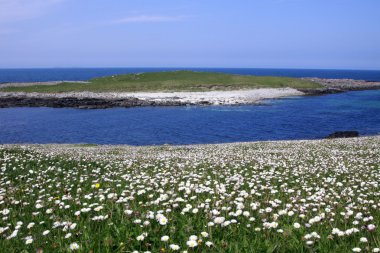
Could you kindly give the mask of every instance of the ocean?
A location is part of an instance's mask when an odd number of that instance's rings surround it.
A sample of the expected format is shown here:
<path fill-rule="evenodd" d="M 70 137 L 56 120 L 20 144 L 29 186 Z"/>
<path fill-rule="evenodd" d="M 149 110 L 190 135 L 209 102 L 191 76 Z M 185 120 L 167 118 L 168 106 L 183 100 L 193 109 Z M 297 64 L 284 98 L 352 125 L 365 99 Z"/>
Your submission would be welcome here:
<path fill-rule="evenodd" d="M 98 77 L 119 74 L 149 72 L 158 71 L 183 70 L 183 68 L 52 68 L 48 69 L 0 69 L 0 83 L 13 82 L 32 82 L 55 81 L 60 81 L 64 80 L 69 81 L 83 81 Z M 336 78 L 345 78 L 372 81 L 380 81 L 380 71 L 356 70 L 324 70 L 302 69 L 270 69 L 248 68 L 186 68 L 186 70 L 203 71 L 208 71 L 247 75 L 272 76 L 305 77 Z"/>
<path fill-rule="evenodd" d="M 380 90 L 357 91 L 319 96 L 293 97 L 281 99 L 267 100 L 261 105 L 227 106 L 148 107 L 101 109 L 89 110 L 66 108 L 0 108 L 0 143 L 83 143 L 106 144 L 150 145 L 171 144 L 196 144 L 280 140 L 318 139 L 323 138 L 335 131 L 355 130 L 364 136 L 380 134 Z M 0 70 L 0 82 L 29 82 L 63 80 L 87 80 L 94 77 L 116 74 L 136 72 L 171 70 L 175 69 L 115 69 L 18 69 Z M 194 69 L 201 71 L 216 71 L 240 74 L 305 77 L 342 78 L 362 79 L 370 81 L 380 81 L 380 71 L 320 70 L 248 69 Z"/>

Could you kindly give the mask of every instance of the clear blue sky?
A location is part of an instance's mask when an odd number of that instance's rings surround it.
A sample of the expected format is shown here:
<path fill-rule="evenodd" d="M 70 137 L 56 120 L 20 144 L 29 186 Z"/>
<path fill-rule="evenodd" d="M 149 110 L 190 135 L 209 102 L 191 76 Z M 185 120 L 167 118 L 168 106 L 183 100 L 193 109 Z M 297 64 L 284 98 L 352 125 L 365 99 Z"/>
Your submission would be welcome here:
<path fill-rule="evenodd" d="M 0 0 L 0 68 L 31 67 L 245 67 L 367 69 L 380 69 L 380 0 L 374 0 L 159 0 Z"/>

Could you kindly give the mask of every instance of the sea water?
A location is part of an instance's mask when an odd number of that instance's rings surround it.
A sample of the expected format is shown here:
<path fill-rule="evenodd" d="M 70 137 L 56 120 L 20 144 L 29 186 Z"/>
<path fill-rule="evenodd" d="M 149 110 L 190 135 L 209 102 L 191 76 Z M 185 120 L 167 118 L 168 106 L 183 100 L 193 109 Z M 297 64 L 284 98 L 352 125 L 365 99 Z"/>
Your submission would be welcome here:
<path fill-rule="evenodd" d="M 374 135 L 380 133 L 380 90 L 358 91 L 320 96 L 284 98 L 284 99 L 267 100 L 261 105 L 229 106 L 154 107 L 122 108 L 86 110 L 67 108 L 0 108 L 0 143 L 82 143 L 142 145 L 216 143 L 267 140 L 317 139 L 324 137 L 335 131 L 354 130 L 363 135 Z M 0 69 L 0 82 L 29 82 L 63 80 L 87 80 L 91 78 L 116 74 L 157 71 L 179 70 L 172 68 L 153 69 L 149 68 L 93 68 L 91 69 Z M 380 81 L 380 71 L 325 70 L 273 69 L 192 69 L 199 71 L 213 71 L 249 75 L 336 78 L 348 78 L 371 81 Z"/>
<path fill-rule="evenodd" d="M 262 105 L 226 106 L 155 107 L 117 108 L 88 110 L 64 108 L 6 108 L 0 109 L 0 143 L 83 143 L 143 145 L 218 143 L 268 140 L 281 140 L 314 139 L 323 138 L 334 131 L 356 130 L 362 135 L 374 135 L 380 133 L 380 90 L 358 91 L 320 96 L 296 97 L 282 99 L 268 100 Z"/>

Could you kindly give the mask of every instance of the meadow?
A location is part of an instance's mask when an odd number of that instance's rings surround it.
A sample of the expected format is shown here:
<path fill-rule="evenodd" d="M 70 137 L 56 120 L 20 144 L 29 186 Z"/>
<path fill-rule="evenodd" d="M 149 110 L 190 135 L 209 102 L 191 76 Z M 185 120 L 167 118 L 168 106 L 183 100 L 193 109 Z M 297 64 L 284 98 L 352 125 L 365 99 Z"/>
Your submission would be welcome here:
<path fill-rule="evenodd" d="M 0 252 L 204 252 L 380 252 L 380 233 L 378 228 L 380 220 L 380 136 L 363 138 L 314 141 L 268 142 L 186 146 L 159 146 L 145 147 L 78 145 L 0 145 Z"/>
<path fill-rule="evenodd" d="M 165 72 L 157 72 L 107 76 L 98 78 L 91 79 L 88 83 L 75 83 L 65 82 L 54 85 L 37 85 L 18 87 L 9 87 L 1 88 L 0 91 L 11 92 L 42 92 L 46 93 L 92 91 L 93 92 L 146 92 L 169 91 L 199 91 L 222 90 L 252 89 L 257 88 L 282 88 L 286 87 L 295 88 L 320 88 L 321 85 L 311 81 L 297 78 L 283 77 L 257 76 L 250 76 L 221 73 L 188 71 L 167 71 Z"/>

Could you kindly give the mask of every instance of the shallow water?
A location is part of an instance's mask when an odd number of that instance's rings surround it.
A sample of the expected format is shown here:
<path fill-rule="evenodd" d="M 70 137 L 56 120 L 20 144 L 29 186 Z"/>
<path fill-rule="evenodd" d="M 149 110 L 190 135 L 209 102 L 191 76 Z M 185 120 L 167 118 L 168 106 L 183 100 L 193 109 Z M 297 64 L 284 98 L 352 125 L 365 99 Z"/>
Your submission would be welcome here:
<path fill-rule="evenodd" d="M 380 133 L 380 91 L 357 91 L 323 96 L 303 97 L 297 97 L 266 101 L 264 105 L 230 106 L 154 107 L 100 109 L 94 110 L 44 108 L 10 108 L 0 109 L 0 143 L 83 143 L 140 145 L 214 143 L 266 140 L 279 140 L 312 139 L 322 138 L 335 131 L 344 130 L 357 130 L 362 135 L 372 135 Z"/>

